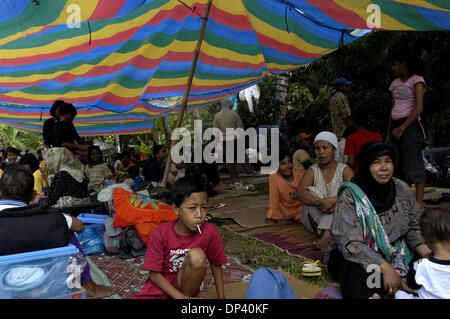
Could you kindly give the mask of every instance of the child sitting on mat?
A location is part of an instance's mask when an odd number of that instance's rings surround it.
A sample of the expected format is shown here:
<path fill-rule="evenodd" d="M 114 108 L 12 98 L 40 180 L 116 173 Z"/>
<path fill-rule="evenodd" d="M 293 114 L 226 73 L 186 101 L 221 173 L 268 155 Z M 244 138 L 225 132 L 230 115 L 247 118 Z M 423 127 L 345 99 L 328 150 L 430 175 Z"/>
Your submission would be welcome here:
<path fill-rule="evenodd" d="M 175 213 L 179 215 L 178 219 L 158 226 L 149 241 L 143 267 L 151 272 L 149 277 L 140 291 L 134 298 L 139 299 L 144 298 L 163 299 L 172 298 L 177 299 L 196 298 L 200 292 L 201 285 L 206 273 L 207 260 L 209 260 L 215 283 L 218 299 L 225 299 L 222 266 L 228 262 L 224 250 L 220 234 L 214 225 L 205 221 L 207 210 L 207 195 L 205 182 L 198 176 L 188 175 L 176 181 L 171 190 L 172 206 Z"/>
<path fill-rule="evenodd" d="M 398 290 L 395 296 L 396 299 L 450 299 L 450 212 L 443 209 L 437 209 L 435 210 L 428 210 L 424 212 L 420 219 L 420 224 L 421 234 L 427 246 L 432 250 L 432 254 L 427 258 L 423 258 L 414 263 L 411 263 L 409 271 L 406 278 L 402 280 L 402 290 Z M 415 296 L 416 292 L 419 297 Z M 406 292 L 412 292 L 412 294 Z"/>
<path fill-rule="evenodd" d="M 297 188 L 303 175 L 302 173 L 295 173 L 293 170 L 292 153 L 286 149 L 281 149 L 279 156 L 279 166 L 277 172 L 269 175 L 270 208 L 266 215 L 266 222 L 274 223 L 281 219 L 290 219 L 295 221 L 299 221 L 301 216 L 302 204 L 297 197 Z"/>

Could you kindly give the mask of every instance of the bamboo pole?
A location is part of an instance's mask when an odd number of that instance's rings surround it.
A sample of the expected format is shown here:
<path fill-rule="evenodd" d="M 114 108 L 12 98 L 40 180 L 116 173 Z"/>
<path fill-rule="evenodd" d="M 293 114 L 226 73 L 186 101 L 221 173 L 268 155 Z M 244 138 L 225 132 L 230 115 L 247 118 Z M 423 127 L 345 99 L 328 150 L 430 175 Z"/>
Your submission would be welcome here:
<path fill-rule="evenodd" d="M 202 24 L 193 59 L 183 98 L 181 110 L 178 117 L 175 129 L 179 128 L 181 126 L 187 104 L 192 82 L 196 67 L 197 62 L 207 23 L 211 5 L 212 0 L 208 0 L 205 15 L 204 15 Z M 170 168 L 172 162 L 171 155 L 172 148 L 174 147 L 174 143 L 170 143 L 171 147 L 169 152 L 162 183 L 162 187 L 166 188 L 168 176 Z"/>

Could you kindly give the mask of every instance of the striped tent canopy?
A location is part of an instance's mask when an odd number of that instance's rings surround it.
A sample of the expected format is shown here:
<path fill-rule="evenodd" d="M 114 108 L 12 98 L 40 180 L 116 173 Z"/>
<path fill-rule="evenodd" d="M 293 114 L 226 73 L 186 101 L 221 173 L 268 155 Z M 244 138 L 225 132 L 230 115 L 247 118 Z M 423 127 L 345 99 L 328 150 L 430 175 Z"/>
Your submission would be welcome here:
<path fill-rule="evenodd" d="M 75 104 L 79 112 L 74 124 L 81 135 L 124 134 L 150 131 L 156 118 L 179 110 L 206 7 L 206 0 L 0 0 L 0 123 L 36 132 L 41 131 L 43 121 L 50 116 L 49 109 L 56 98 Z M 188 110 L 209 105 L 256 83 L 269 75 L 294 70 L 355 40 L 363 33 L 354 31 L 358 29 L 368 29 L 368 21 L 375 30 L 431 30 L 450 29 L 450 1 L 400 0 L 396 1 L 340 0 L 213 0 L 204 38 L 189 97 Z M 165 98 L 176 100 L 167 104 Z"/>

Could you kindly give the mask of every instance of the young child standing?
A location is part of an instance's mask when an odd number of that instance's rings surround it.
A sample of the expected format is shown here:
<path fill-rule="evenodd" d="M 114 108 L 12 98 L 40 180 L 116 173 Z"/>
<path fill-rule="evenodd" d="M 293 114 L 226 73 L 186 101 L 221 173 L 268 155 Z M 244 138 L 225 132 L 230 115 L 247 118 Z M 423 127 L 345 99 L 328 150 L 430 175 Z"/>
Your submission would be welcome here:
<path fill-rule="evenodd" d="M 176 181 L 171 190 L 172 206 L 175 213 L 179 215 L 179 219 L 161 224 L 155 231 L 149 241 L 143 267 L 150 271 L 150 275 L 139 293 L 133 297 L 137 299 L 146 298 L 163 299 L 172 298 L 177 299 L 196 298 L 200 292 L 200 288 L 206 272 L 207 260 L 209 261 L 215 283 L 218 299 L 225 299 L 222 266 L 228 262 L 224 250 L 220 234 L 214 225 L 205 221 L 207 210 L 207 197 L 206 186 L 201 177 L 188 175 Z"/>
<path fill-rule="evenodd" d="M 423 299 L 450 299 L 450 212 L 442 209 L 430 210 L 424 212 L 420 219 L 421 234 L 425 242 L 432 252 L 431 257 L 421 259 L 411 265 L 406 279 L 402 283 L 403 289 L 396 292 L 395 299 L 412 299 L 416 298 Z M 418 297 L 407 292 L 414 292 L 416 289 Z"/>

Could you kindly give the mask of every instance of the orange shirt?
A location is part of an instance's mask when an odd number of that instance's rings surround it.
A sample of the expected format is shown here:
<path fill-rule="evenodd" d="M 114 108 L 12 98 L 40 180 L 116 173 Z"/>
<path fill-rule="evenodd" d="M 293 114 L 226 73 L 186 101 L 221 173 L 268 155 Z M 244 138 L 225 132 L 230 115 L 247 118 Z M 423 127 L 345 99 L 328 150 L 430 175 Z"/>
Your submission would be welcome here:
<path fill-rule="evenodd" d="M 300 220 L 300 218 L 302 203 L 297 199 L 296 192 L 299 184 L 303 175 L 299 173 L 294 173 L 294 181 L 290 183 L 284 179 L 279 173 L 274 173 L 269 175 L 270 208 L 266 216 L 268 218 L 276 219 L 289 218 L 293 218 L 296 220 Z"/>

